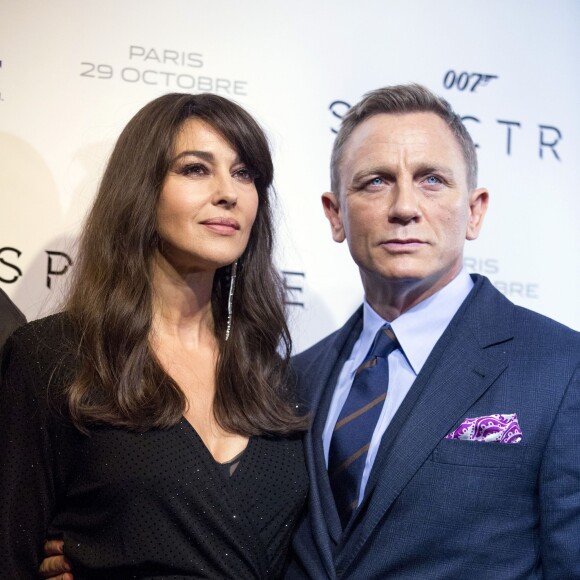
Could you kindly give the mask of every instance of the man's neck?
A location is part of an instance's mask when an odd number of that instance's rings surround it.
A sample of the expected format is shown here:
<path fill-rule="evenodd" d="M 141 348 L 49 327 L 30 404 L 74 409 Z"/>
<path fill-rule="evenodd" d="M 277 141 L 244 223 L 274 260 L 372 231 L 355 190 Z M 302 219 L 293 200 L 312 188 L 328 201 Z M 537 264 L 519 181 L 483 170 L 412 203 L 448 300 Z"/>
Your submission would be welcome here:
<path fill-rule="evenodd" d="M 450 283 L 461 270 L 461 266 L 457 270 L 447 276 L 435 280 L 425 279 L 419 280 L 399 279 L 393 280 L 375 279 L 368 277 L 362 272 L 361 273 L 367 303 L 386 321 L 392 322 L 397 318 L 432 296 Z"/>

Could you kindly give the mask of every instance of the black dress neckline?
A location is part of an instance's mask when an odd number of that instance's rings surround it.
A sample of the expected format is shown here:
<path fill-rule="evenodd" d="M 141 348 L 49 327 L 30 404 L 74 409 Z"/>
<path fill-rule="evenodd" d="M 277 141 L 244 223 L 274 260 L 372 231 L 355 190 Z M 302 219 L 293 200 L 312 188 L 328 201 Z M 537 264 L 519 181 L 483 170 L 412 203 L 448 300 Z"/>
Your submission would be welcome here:
<path fill-rule="evenodd" d="M 220 462 L 216 460 L 199 434 L 190 422 L 182 416 L 181 423 L 185 430 L 189 432 L 193 438 L 197 441 L 204 454 L 216 471 L 217 471 L 228 479 L 233 478 L 240 470 L 242 459 L 250 455 L 255 443 L 255 438 L 250 435 L 246 446 L 240 453 L 225 462 Z M 244 463 L 248 461 L 248 458 Z"/>

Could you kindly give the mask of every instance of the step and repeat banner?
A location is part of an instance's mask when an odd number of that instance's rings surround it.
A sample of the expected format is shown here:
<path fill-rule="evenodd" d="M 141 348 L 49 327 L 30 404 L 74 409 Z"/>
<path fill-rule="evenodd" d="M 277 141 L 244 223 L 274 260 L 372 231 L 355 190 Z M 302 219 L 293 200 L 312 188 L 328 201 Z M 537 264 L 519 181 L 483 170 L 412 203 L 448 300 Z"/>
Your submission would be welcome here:
<path fill-rule="evenodd" d="M 576 60 L 580 51 L 580 3 L 574 0 L 529 1 L 503 0 L 442 1 L 374 0 L 263 0 L 203 2 L 192 0 L 0 0 L 0 285 L 31 320 L 59 307 L 75 262 L 75 243 L 114 141 L 131 116 L 145 103 L 168 91 L 212 92 L 234 99 L 256 116 L 270 136 L 275 158 L 278 228 L 277 263 L 285 280 L 296 350 L 302 350 L 341 325 L 363 299 L 359 276 L 345 245 L 334 244 L 322 211 L 319 194 L 329 189 L 329 153 L 342 115 L 368 90 L 387 85 L 418 81 L 449 100 L 464 120 L 478 147 L 480 166 L 479 184 L 490 189 L 490 207 L 480 239 L 466 245 L 465 264 L 469 271 L 485 274 L 509 299 L 580 330 L 578 250 L 580 246 L 580 117 L 577 104 L 580 86 Z"/>

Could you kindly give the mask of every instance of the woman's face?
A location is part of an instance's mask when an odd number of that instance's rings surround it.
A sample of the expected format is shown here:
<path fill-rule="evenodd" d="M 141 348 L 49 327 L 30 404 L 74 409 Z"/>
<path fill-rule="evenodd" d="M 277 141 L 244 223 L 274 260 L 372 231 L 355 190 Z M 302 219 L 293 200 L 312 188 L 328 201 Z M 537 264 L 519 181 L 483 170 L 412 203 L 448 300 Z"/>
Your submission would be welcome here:
<path fill-rule="evenodd" d="M 157 208 L 157 230 L 162 241 L 161 250 L 164 257 L 180 273 L 189 273 L 213 270 L 231 263 L 241 256 L 247 245 L 258 207 L 258 196 L 252 172 L 239 158 L 238 154 L 226 140 L 211 125 L 197 118 L 190 118 L 184 122 L 175 140 L 173 158 L 163 184 Z"/>

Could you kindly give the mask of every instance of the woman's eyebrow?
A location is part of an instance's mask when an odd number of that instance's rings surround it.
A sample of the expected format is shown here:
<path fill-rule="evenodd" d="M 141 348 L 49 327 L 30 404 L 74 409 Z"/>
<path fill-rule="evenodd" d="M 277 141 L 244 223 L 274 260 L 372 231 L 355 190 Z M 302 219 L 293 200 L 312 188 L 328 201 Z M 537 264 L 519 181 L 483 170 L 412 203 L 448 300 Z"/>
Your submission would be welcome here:
<path fill-rule="evenodd" d="M 214 154 L 210 152 L 201 150 L 187 150 L 179 153 L 174 159 L 174 162 L 184 157 L 191 156 L 195 156 L 203 159 L 209 162 L 213 162 L 215 158 Z"/>

